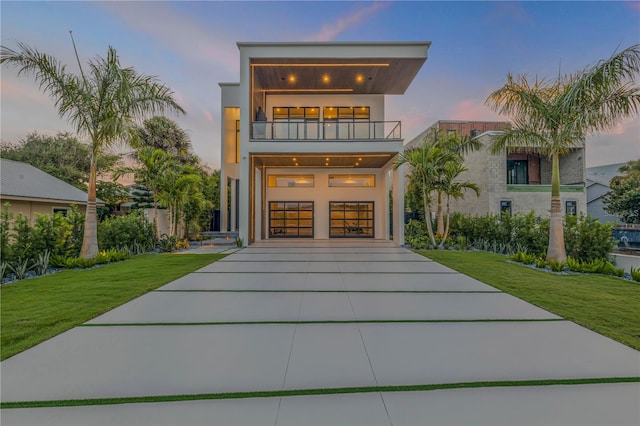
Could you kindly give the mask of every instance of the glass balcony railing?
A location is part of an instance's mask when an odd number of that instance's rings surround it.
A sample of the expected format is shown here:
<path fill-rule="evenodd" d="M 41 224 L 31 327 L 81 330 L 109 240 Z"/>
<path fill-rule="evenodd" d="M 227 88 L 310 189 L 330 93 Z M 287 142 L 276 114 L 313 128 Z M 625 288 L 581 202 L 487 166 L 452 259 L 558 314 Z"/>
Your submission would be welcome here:
<path fill-rule="evenodd" d="M 252 123 L 252 131 L 251 140 L 289 141 L 296 140 L 323 141 L 346 141 L 379 140 L 401 140 L 401 121 L 351 121 L 329 120 L 326 121 L 257 121 Z"/>

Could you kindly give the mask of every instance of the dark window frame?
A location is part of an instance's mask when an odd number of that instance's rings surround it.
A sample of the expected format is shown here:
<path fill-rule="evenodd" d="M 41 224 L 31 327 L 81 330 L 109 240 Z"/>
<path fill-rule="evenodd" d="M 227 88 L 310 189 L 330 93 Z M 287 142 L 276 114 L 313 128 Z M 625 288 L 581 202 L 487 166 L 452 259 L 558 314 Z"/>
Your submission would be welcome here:
<path fill-rule="evenodd" d="M 375 238 L 375 201 L 329 201 L 329 238 Z M 363 211 L 358 208 L 357 213 L 361 212 L 370 213 L 370 218 L 362 218 L 358 217 L 347 222 L 346 214 L 348 204 L 367 205 L 371 207 Z M 332 220 L 343 220 L 343 226 L 332 226 Z M 333 212 L 343 212 L 342 219 L 332 217 Z M 341 229 L 344 231 L 340 234 L 334 233 L 334 229 Z M 366 226 L 366 222 L 370 222 L 370 226 Z M 370 230 L 370 234 L 365 232 L 365 230 Z M 342 208 L 338 208 L 341 203 Z"/>
<path fill-rule="evenodd" d="M 269 234 L 269 238 L 314 238 L 315 218 L 315 201 L 282 201 L 269 201 L 269 225 L 268 230 Z M 300 226 L 300 211 L 311 212 L 311 226 Z M 310 235 L 300 235 L 300 229 L 310 229 L 311 231 Z M 311 209 L 300 210 L 300 204 L 311 204 Z M 297 212 L 296 218 L 288 218 L 286 213 L 295 211 Z M 288 205 L 292 205 L 297 203 L 297 210 L 292 210 L 288 209 Z M 288 230 L 296 229 L 297 231 L 295 235 L 289 234 Z M 272 224 L 277 221 L 282 221 L 283 225 L 274 225 Z M 273 205 L 283 204 L 282 208 L 273 208 Z M 274 217 L 279 211 L 283 213 L 282 217 Z M 296 222 L 298 226 L 287 226 L 290 221 L 292 224 Z"/>

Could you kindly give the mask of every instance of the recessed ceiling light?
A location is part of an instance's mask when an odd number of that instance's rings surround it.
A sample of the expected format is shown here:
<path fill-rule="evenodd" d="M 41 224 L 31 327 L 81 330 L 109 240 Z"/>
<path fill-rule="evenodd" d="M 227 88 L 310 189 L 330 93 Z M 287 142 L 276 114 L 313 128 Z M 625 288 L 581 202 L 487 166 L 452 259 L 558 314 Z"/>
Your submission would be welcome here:
<path fill-rule="evenodd" d="M 328 75 L 324 75 L 322 78 L 322 80 L 324 83 L 328 83 L 330 81 L 330 77 Z"/>

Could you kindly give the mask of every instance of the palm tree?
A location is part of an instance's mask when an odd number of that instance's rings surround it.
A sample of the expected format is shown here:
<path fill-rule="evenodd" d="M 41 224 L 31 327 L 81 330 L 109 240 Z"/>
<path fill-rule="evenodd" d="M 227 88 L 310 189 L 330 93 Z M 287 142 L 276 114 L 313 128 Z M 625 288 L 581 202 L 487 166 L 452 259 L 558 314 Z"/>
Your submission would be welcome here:
<path fill-rule="evenodd" d="M 32 75 L 39 84 L 41 89 L 51 97 L 61 117 L 66 118 L 80 136 L 85 136 L 90 140 L 91 152 L 89 181 L 84 233 L 81 256 L 87 259 L 98 254 L 96 206 L 96 193 L 97 159 L 104 150 L 118 142 L 126 142 L 132 131 L 136 120 L 147 114 L 167 111 L 184 112 L 181 106 L 177 104 L 170 89 L 158 82 L 154 77 L 137 74 L 133 68 L 122 68 L 115 50 L 109 46 L 106 58 L 98 57 L 88 62 L 88 74 L 84 72 L 79 60 L 80 71 L 79 75 L 67 71 L 66 66 L 52 56 L 40 52 L 19 41 L 17 51 L 0 45 L 0 63 L 6 63 L 18 67 L 18 75 Z"/>
<path fill-rule="evenodd" d="M 490 94 L 486 101 L 495 111 L 512 117 L 513 126 L 495 138 L 492 148 L 493 153 L 503 152 L 512 147 L 518 147 L 545 155 L 551 160 L 552 166 L 550 231 L 547 260 L 566 261 L 566 255 L 564 241 L 560 191 L 559 158 L 573 148 L 582 145 L 587 137 L 595 132 L 606 130 L 619 123 L 624 118 L 637 114 L 640 103 L 640 88 L 634 85 L 640 71 L 640 45 L 634 45 L 577 73 L 560 77 L 556 80 L 536 79 L 530 83 L 526 75 L 514 76 L 507 74 L 507 84 Z"/>
<path fill-rule="evenodd" d="M 469 190 L 474 191 L 477 197 L 480 193 L 480 189 L 475 183 L 468 181 L 463 181 L 459 180 L 460 175 L 469 170 L 462 165 L 462 159 L 458 161 L 445 163 L 442 177 L 437 187 L 438 194 L 443 194 L 446 198 L 446 204 L 443 215 L 446 219 L 446 223 L 443 228 L 442 237 L 439 248 L 443 247 L 445 242 L 448 237 L 450 228 L 450 203 L 451 199 L 460 199 L 464 197 L 464 191 Z"/>
<path fill-rule="evenodd" d="M 421 191 L 426 225 L 429 236 L 432 246 L 436 247 L 436 242 L 433 230 L 431 215 L 432 192 L 437 190 L 440 181 L 447 163 L 459 161 L 459 156 L 452 152 L 430 143 L 424 143 L 418 147 L 405 151 L 398 156 L 394 164 L 395 170 L 404 164 L 409 164 L 411 169 L 409 176 L 411 183 Z"/>
<path fill-rule="evenodd" d="M 456 133 L 451 133 L 440 130 L 434 129 L 434 131 L 424 139 L 425 143 L 432 143 L 446 150 L 459 155 L 461 159 L 463 155 L 481 149 L 483 145 L 478 139 L 465 136 L 460 136 Z M 445 233 L 443 197 L 443 192 L 438 189 L 436 195 L 437 199 L 436 214 L 436 234 L 442 237 Z M 443 241 L 447 238 L 444 236 Z"/>

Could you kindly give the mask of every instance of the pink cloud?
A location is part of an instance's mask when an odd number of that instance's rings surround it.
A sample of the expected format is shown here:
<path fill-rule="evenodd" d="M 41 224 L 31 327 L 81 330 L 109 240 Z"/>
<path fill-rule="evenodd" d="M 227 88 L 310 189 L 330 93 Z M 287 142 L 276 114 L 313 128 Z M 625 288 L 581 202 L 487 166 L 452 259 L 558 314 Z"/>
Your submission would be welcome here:
<path fill-rule="evenodd" d="M 208 122 L 213 122 L 213 117 L 211 113 L 207 110 L 203 110 L 205 111 L 203 112 L 205 117 Z"/>
<path fill-rule="evenodd" d="M 358 25 L 368 17 L 374 14 L 380 10 L 388 6 L 389 4 L 385 2 L 376 2 L 370 6 L 356 10 L 352 15 L 346 16 L 333 23 L 326 24 L 321 28 L 319 32 L 308 37 L 307 38 L 308 41 L 330 41 L 335 39 L 343 32 Z"/>

